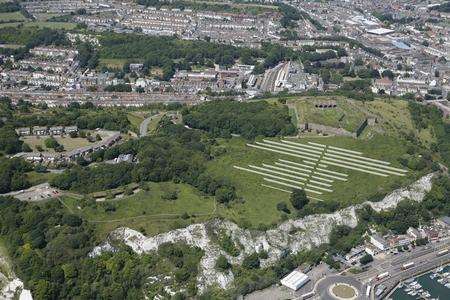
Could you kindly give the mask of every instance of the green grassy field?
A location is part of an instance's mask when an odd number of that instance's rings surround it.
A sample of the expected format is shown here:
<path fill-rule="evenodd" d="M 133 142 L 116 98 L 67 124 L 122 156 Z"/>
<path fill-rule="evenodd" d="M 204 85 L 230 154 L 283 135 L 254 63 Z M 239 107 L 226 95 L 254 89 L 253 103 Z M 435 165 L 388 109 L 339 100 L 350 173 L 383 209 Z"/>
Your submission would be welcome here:
<path fill-rule="evenodd" d="M 57 175 L 58 174 L 47 172 L 49 173 L 38 173 L 34 171 L 27 173 L 27 178 L 30 183 L 32 186 L 44 183 L 49 181 Z"/>
<path fill-rule="evenodd" d="M 114 69 L 119 69 L 121 70 L 127 61 L 126 59 L 109 59 L 101 58 L 99 61 L 98 69 L 99 68 L 105 67 L 109 68 Z"/>
<path fill-rule="evenodd" d="M 3 22 L 18 22 L 27 20 L 21 12 L 17 11 L 16 12 L 12 12 L 0 13 L 0 20 Z"/>
<path fill-rule="evenodd" d="M 8 252 L 5 246 L 6 242 L 2 239 L 0 239 L 0 273 L 4 275 L 8 280 L 10 280 L 14 277 L 14 273 L 12 269 L 12 264 L 8 254 Z M 3 278 L 0 278 L 0 288 L 3 288 L 6 284 L 8 282 L 3 281 Z"/>
<path fill-rule="evenodd" d="M 298 115 L 298 119 L 300 123 L 316 123 L 334 127 L 341 127 L 353 133 L 364 120 L 366 115 L 359 107 L 356 101 L 349 101 L 341 97 L 302 97 L 301 100 L 294 100 Z M 337 108 L 328 108 L 324 109 L 315 107 L 316 104 L 327 104 L 330 103 L 337 103 Z"/>
<path fill-rule="evenodd" d="M 187 225 L 193 222 L 201 221 L 214 215 L 215 211 L 215 205 L 214 198 L 205 196 L 194 188 L 185 184 L 177 184 L 170 182 L 163 183 L 150 183 L 150 191 L 140 191 L 134 195 L 112 200 L 106 200 L 103 202 L 98 202 L 94 207 L 88 206 L 82 209 L 78 208 L 80 199 L 65 196 L 62 200 L 71 211 L 96 224 L 98 228 L 98 235 L 101 240 L 111 231 L 119 227 L 126 226 L 138 230 L 144 230 L 146 234 L 152 235 L 169 230 Z M 167 200 L 161 198 L 168 191 L 174 191 L 178 191 L 178 199 L 174 200 Z M 107 212 L 101 207 L 107 204 L 111 204 L 115 206 L 115 211 Z M 189 214 L 191 218 L 186 220 L 180 217 L 185 213 Z"/>
<path fill-rule="evenodd" d="M 139 133 L 139 130 L 141 122 L 145 119 L 145 113 L 143 112 L 131 112 L 127 114 L 127 118 L 132 125 L 133 127 L 136 131 L 136 133 Z"/>
<path fill-rule="evenodd" d="M 308 122 L 321 124 L 334 127 L 341 127 L 351 132 L 355 131 L 365 118 L 370 117 L 376 117 L 377 122 L 374 126 L 369 126 L 367 132 L 361 137 L 369 137 L 376 133 L 386 134 L 392 136 L 404 136 L 411 133 L 415 134 L 425 145 L 429 145 L 434 141 L 428 128 L 419 132 L 414 128 L 410 114 L 408 110 L 408 102 L 404 100 L 395 100 L 377 99 L 373 101 L 365 102 L 348 99 L 338 96 L 320 97 L 307 97 L 293 98 L 288 101 L 291 110 L 295 110 L 298 117 L 298 122 L 303 123 Z M 334 101 L 337 105 L 336 109 L 331 108 L 323 109 L 314 107 L 316 103 L 326 103 Z"/>
<path fill-rule="evenodd" d="M 252 148 L 246 146 L 246 141 L 240 138 L 234 138 L 228 141 L 221 141 L 227 149 L 227 153 L 212 162 L 208 166 L 211 172 L 229 177 L 237 189 L 237 194 L 244 199 L 231 204 L 229 208 L 219 210 L 223 216 L 241 224 L 257 226 L 261 223 L 267 225 L 273 224 L 280 220 L 281 213 L 276 208 L 276 204 L 282 201 L 288 202 L 289 194 L 284 192 L 264 187 L 260 184 L 276 185 L 264 181 L 263 176 L 242 171 L 233 168 L 234 165 L 246 167 L 250 164 L 259 166 L 263 163 L 274 163 L 278 158 L 301 162 L 298 158 Z M 310 196 L 324 201 L 333 200 L 338 201 L 343 207 L 377 197 L 378 198 L 398 187 L 409 184 L 421 175 L 410 171 L 407 176 L 403 177 L 396 176 L 382 177 L 329 165 L 329 170 L 346 173 L 349 179 L 347 182 L 335 181 L 332 187 L 334 191 L 330 193 L 326 192 L 322 195 L 309 194 Z M 368 141 L 342 137 L 324 137 L 291 139 L 297 142 L 305 143 L 309 141 L 360 151 L 367 157 L 383 160 L 391 162 L 393 166 L 400 167 L 397 158 L 404 154 L 406 150 L 400 141 L 394 138 L 378 135 Z M 289 191 L 289 187 L 277 186 Z"/>
<path fill-rule="evenodd" d="M 0 28 L 2 27 L 6 27 L 22 25 L 28 27 L 34 27 L 56 29 L 64 29 L 69 30 L 74 29 L 77 25 L 76 23 L 62 22 L 54 22 L 38 21 L 34 21 L 32 22 L 22 22 L 6 23 L 0 24 Z"/>

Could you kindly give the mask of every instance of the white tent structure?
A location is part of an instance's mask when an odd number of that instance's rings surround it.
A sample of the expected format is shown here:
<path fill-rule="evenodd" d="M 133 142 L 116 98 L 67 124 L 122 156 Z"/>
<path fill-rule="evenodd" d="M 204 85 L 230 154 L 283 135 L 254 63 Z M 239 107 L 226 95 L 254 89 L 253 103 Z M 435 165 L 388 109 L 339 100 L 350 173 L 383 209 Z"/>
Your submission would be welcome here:
<path fill-rule="evenodd" d="M 305 284 L 310 280 L 308 276 L 300 271 L 295 270 L 289 274 L 280 281 L 282 285 L 287 287 L 295 291 L 297 290 Z"/>

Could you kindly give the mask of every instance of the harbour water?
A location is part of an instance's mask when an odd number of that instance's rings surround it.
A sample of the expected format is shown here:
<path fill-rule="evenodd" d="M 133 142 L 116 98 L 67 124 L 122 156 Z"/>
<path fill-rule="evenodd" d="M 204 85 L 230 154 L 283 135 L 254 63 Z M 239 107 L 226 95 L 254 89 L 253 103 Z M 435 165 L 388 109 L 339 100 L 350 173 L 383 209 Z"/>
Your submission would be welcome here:
<path fill-rule="evenodd" d="M 445 285 L 446 283 L 450 283 L 450 266 L 447 266 L 438 272 L 432 271 L 414 279 L 408 280 L 402 283 L 403 287 L 398 287 L 391 296 L 392 300 L 402 300 L 425 299 L 438 299 L 442 300 L 446 299 L 450 299 L 450 284 L 447 288 Z M 439 274 L 437 276 L 433 274 Z M 438 282 L 439 279 L 441 283 Z"/>

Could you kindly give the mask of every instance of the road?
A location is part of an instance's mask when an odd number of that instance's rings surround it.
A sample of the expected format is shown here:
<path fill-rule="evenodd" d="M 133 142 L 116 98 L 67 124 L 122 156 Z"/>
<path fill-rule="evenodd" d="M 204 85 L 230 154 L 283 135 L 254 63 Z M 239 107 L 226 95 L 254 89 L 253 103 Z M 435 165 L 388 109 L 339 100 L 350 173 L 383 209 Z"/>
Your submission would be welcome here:
<path fill-rule="evenodd" d="M 143 137 L 147 135 L 148 133 L 148 127 L 150 122 L 155 118 L 160 116 L 160 114 L 156 114 L 158 115 L 153 115 L 143 120 L 140 125 L 140 137 Z"/>
<path fill-rule="evenodd" d="M 436 242 L 434 242 L 422 247 L 417 247 L 409 252 L 395 255 L 389 254 L 383 259 L 377 259 L 372 263 L 371 267 L 368 271 L 358 274 L 352 276 L 364 284 L 368 284 L 376 286 L 382 284 L 387 287 L 383 296 L 394 288 L 398 283 L 411 277 L 437 267 L 450 261 L 450 254 L 444 255 L 439 257 L 435 254 L 443 249 L 449 248 L 450 244 L 449 238 Z M 376 276 L 385 272 L 389 272 L 389 276 L 381 280 L 376 280 Z M 405 270 L 402 269 L 402 265 L 409 262 L 414 262 L 414 266 Z M 371 289 L 373 294 L 375 289 Z"/>

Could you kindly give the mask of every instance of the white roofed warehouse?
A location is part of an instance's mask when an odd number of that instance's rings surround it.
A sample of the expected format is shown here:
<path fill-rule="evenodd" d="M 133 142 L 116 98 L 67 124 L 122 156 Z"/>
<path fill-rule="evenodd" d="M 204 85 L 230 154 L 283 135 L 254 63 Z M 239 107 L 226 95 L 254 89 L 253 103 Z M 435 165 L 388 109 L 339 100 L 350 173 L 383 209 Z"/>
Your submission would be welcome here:
<path fill-rule="evenodd" d="M 297 290 L 305 284 L 310 280 L 308 276 L 300 271 L 295 270 L 289 274 L 280 281 L 282 285 L 287 287 L 295 291 Z"/>

